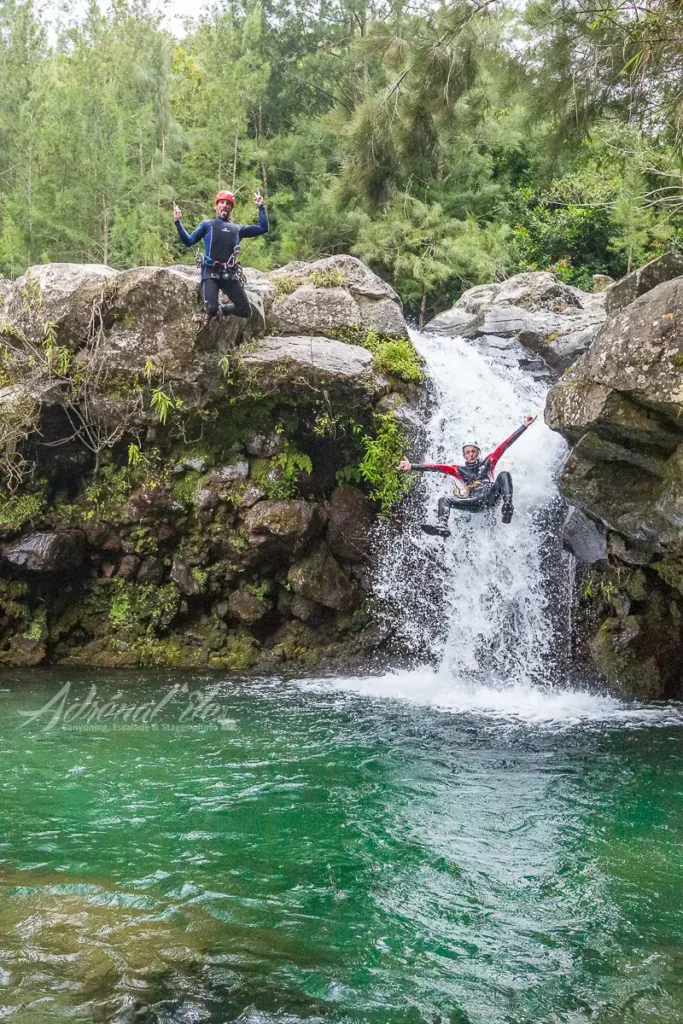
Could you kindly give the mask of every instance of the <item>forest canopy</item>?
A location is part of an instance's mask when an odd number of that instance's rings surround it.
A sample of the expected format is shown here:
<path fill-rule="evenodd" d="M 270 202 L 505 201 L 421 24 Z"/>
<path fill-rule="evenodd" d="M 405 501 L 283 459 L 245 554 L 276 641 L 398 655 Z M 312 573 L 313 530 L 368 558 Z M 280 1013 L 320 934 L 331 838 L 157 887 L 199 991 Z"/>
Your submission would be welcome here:
<path fill-rule="evenodd" d="M 263 191 L 272 223 L 269 235 L 244 247 L 244 262 L 263 269 L 340 252 L 358 254 L 395 285 L 409 309 L 424 316 L 450 304 L 465 287 L 526 270 L 551 269 L 564 280 L 591 289 L 593 273 L 617 275 L 683 243 L 683 15 L 679 1 L 610 4 L 597 0 L 533 0 L 524 6 L 492 0 L 461 0 L 441 5 L 403 0 L 227 0 L 188 25 L 183 39 L 172 35 L 145 0 L 116 0 L 106 11 L 93 2 L 79 22 L 48 29 L 32 0 L 0 0 L 0 273 L 15 277 L 31 264 L 52 261 L 103 262 L 118 267 L 186 261 L 193 257 L 178 245 L 171 214 L 173 200 L 180 202 L 189 228 L 210 214 L 218 187 L 237 190 L 236 220 L 251 222 L 253 189 Z"/>

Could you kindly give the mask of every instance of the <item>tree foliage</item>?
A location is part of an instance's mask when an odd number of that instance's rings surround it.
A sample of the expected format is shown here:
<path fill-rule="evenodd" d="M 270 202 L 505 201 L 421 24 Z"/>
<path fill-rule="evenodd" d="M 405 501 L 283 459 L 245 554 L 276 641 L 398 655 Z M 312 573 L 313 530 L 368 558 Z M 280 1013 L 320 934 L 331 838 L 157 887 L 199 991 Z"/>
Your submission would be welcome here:
<path fill-rule="evenodd" d="M 471 0 L 439 5 L 401 0 L 231 0 L 198 17 L 180 40 L 172 35 L 146 0 L 116 0 L 106 11 L 93 0 L 80 20 L 49 30 L 33 0 L 0 0 L 0 273 L 15 276 L 33 263 L 55 260 L 104 262 L 117 267 L 192 259 L 177 243 L 171 216 L 172 201 L 181 201 L 188 225 L 206 217 L 219 186 L 237 191 L 237 220 L 252 220 L 251 192 L 258 185 L 267 199 L 272 231 L 243 249 L 244 259 L 262 268 L 339 252 L 355 252 L 393 282 L 410 310 L 421 318 L 448 305 L 469 285 L 528 269 L 553 269 L 567 280 L 589 288 L 593 272 L 619 275 L 679 242 L 683 225 L 680 71 L 683 49 L 679 5 L 663 0 L 615 5 L 585 0 L 534 0 L 524 10 Z"/>

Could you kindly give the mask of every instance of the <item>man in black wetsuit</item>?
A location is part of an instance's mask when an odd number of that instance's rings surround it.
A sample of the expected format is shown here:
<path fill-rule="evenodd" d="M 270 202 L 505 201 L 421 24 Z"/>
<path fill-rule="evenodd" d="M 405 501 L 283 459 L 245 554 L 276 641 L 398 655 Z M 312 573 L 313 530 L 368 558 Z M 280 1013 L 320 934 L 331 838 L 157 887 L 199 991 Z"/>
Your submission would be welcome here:
<path fill-rule="evenodd" d="M 258 223 L 253 225 L 239 225 L 232 222 L 235 199 L 231 192 L 222 189 L 215 197 L 216 218 L 203 221 L 191 234 L 187 232 L 182 223 L 182 211 L 174 203 L 174 217 L 179 238 L 188 248 L 204 238 L 204 254 L 201 273 L 201 288 L 205 311 L 202 326 L 206 326 L 211 318 L 232 315 L 247 318 L 251 315 L 251 307 L 241 280 L 241 269 L 237 261 L 241 239 L 248 237 L 255 237 L 267 233 L 269 225 L 263 199 L 259 192 L 255 193 L 254 199 L 259 211 Z M 231 301 L 219 304 L 219 291 L 223 291 Z"/>
<path fill-rule="evenodd" d="M 426 463 L 422 464 L 412 464 L 405 458 L 396 466 L 399 471 L 436 471 L 452 476 L 457 480 L 454 496 L 443 496 L 438 503 L 438 526 L 423 525 L 425 532 L 444 537 L 449 537 L 448 520 L 452 507 L 463 511 L 478 512 L 495 505 L 498 501 L 502 500 L 502 523 L 510 523 L 513 515 L 513 489 L 511 475 L 507 472 L 501 472 L 494 480 L 494 469 L 500 458 L 507 449 L 534 421 L 536 417 L 526 416 L 522 425 L 493 451 L 482 459 L 480 447 L 474 442 L 463 445 L 464 465 Z"/>

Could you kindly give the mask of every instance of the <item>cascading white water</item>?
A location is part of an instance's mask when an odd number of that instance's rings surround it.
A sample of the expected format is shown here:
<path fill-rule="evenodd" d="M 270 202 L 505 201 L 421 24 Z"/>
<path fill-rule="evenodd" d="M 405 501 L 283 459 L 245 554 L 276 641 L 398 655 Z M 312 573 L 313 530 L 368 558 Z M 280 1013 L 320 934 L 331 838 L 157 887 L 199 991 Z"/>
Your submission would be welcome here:
<path fill-rule="evenodd" d="M 500 510 L 463 517 L 451 512 L 451 537 L 446 541 L 423 534 L 419 524 L 435 520 L 437 499 L 452 489 L 452 477 L 426 472 L 394 527 L 386 527 L 379 536 L 377 594 L 393 607 L 391 615 L 397 658 L 405 667 L 379 675 L 299 681 L 303 689 L 334 691 L 343 699 L 400 700 L 489 723 L 493 729 L 531 726 L 553 730 L 610 723 L 622 727 L 681 725 L 681 706 L 638 704 L 568 685 L 568 646 L 573 574 L 569 556 L 562 551 L 559 533 L 564 510 L 555 480 L 568 449 L 562 439 L 544 425 L 542 412 L 548 387 L 518 366 L 524 351 L 516 343 L 501 350 L 459 339 L 412 333 L 413 342 L 425 361 L 433 392 L 426 423 L 427 444 L 407 453 L 412 461 L 461 462 L 463 442 L 475 439 L 487 453 L 516 428 L 527 413 L 539 418 L 503 456 L 497 471 L 509 470 L 513 476 L 515 513 L 511 525 L 501 524 Z"/>
<path fill-rule="evenodd" d="M 423 358 L 435 392 L 427 432 L 427 450 L 410 452 L 411 461 L 462 462 L 462 443 L 475 440 L 487 454 L 520 425 L 525 414 L 539 415 L 537 420 L 504 455 L 496 471 L 509 470 L 513 477 L 515 513 L 511 525 L 501 524 L 499 507 L 494 511 L 468 515 L 452 511 L 450 540 L 428 537 L 419 528 L 422 521 L 435 521 L 438 497 L 452 492 L 452 478 L 436 473 L 423 473 L 420 486 L 400 533 L 385 541 L 387 549 L 377 583 L 377 593 L 400 609 L 398 632 L 407 647 L 418 661 L 437 663 L 440 673 L 467 685 L 526 686 L 547 682 L 551 675 L 562 608 L 569 598 L 569 566 L 555 534 L 559 502 L 556 481 L 558 468 L 567 451 L 563 440 L 544 425 L 542 413 L 547 386 L 519 368 L 518 360 L 505 351 L 488 355 L 464 339 L 413 333 L 413 341 Z"/>

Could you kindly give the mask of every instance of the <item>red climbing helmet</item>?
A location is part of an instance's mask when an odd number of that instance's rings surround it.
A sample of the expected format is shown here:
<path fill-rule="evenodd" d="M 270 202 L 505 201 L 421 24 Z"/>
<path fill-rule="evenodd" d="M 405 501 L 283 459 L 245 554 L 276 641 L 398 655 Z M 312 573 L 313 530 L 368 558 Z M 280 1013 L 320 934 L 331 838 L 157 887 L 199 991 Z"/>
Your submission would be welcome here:
<path fill-rule="evenodd" d="M 234 208 L 235 204 L 235 198 L 233 194 L 229 191 L 225 190 L 221 190 L 216 194 L 215 201 L 215 205 L 220 201 L 226 201 L 230 203 Z"/>

